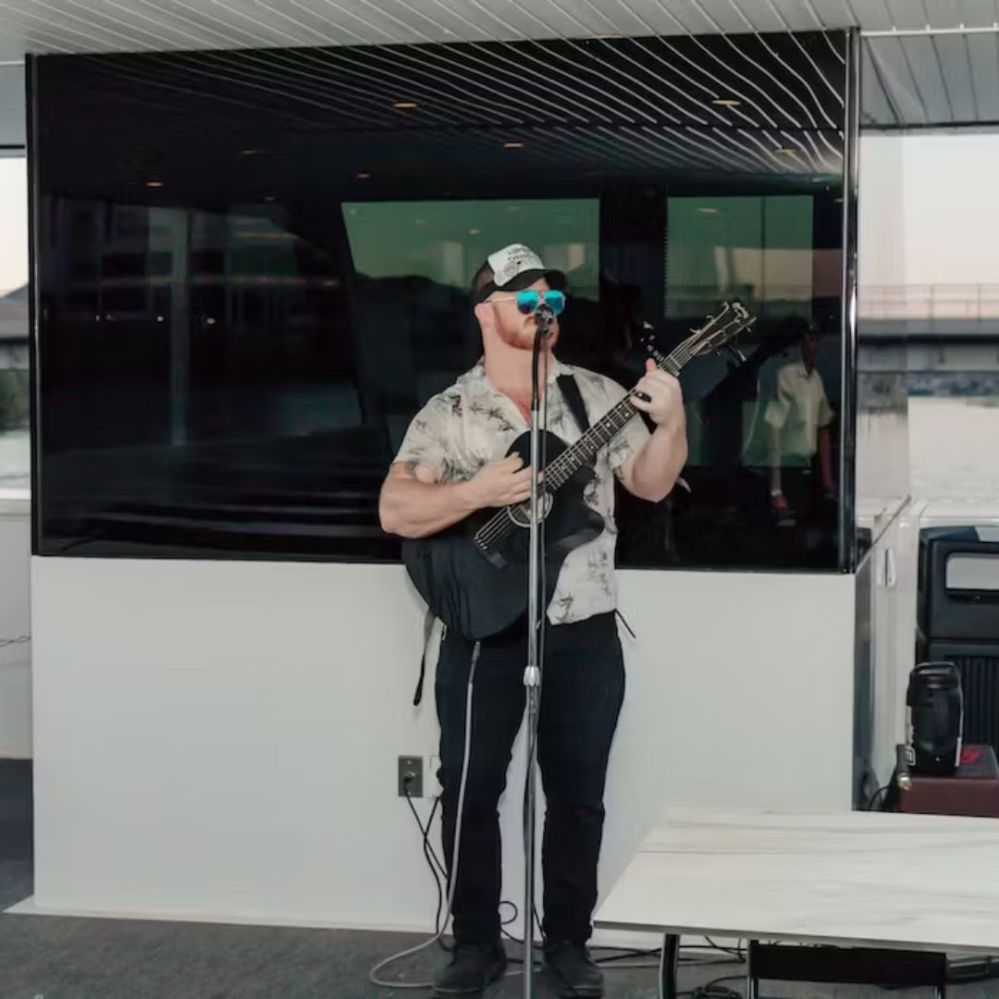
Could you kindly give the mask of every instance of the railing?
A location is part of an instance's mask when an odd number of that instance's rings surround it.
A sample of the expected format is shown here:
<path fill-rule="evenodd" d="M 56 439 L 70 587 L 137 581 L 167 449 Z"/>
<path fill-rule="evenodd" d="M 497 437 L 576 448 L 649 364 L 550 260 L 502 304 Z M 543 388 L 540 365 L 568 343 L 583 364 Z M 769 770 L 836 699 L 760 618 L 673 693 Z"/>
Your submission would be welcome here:
<path fill-rule="evenodd" d="M 936 320 L 970 322 L 999 320 L 999 284 L 961 284 L 936 283 L 932 284 L 861 285 L 858 290 L 859 317 L 863 319 L 906 320 L 919 321 Z M 721 290 L 717 285 L 689 286 L 671 290 L 669 297 L 670 315 L 698 315 L 711 311 L 722 297 L 738 297 L 758 315 L 775 317 L 807 313 L 815 290 L 812 284 L 783 285 L 773 282 L 763 285 L 747 282 Z"/>
<path fill-rule="evenodd" d="M 861 318 L 899 320 L 991 320 L 999 318 L 999 284 L 910 284 L 906 285 L 861 285 L 858 291 L 859 314 Z"/>

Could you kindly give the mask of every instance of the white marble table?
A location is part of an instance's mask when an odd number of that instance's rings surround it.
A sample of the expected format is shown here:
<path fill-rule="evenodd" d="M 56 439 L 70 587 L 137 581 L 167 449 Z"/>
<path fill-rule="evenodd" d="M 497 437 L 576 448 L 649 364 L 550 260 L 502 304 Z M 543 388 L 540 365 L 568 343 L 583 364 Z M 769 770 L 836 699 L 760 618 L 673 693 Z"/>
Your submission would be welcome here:
<path fill-rule="evenodd" d="M 999 820 L 863 812 L 828 815 L 741 813 L 673 812 L 664 824 L 649 836 L 596 913 L 596 924 L 605 928 L 662 931 L 666 939 L 664 992 L 674 989 L 679 935 L 718 935 L 760 941 L 791 941 L 908 952 L 999 954 Z"/>

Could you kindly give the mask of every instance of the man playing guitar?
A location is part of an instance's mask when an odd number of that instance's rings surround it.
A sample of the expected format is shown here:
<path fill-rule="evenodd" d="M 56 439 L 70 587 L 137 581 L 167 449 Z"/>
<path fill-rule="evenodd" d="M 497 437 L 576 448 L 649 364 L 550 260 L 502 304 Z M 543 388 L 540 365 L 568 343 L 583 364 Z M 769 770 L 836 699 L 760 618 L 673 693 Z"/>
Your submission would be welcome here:
<path fill-rule="evenodd" d="M 624 693 L 624 665 L 616 624 L 614 474 L 633 495 L 656 503 L 669 494 L 688 456 L 680 382 L 650 361 L 631 401 L 656 424 L 651 435 L 641 419 L 631 420 L 598 454 L 584 501 L 604 518 L 604 531 L 566 556 L 549 606 L 538 736 L 538 755 L 547 806 L 542 847 L 544 956 L 563 996 L 602 996 L 602 977 L 586 950 L 597 893 L 597 871 L 604 817 L 603 797 L 608 758 Z M 413 420 L 383 486 L 378 507 L 383 530 L 407 538 L 425 538 L 452 526 L 477 510 L 525 502 L 530 495 L 530 471 L 517 456 L 502 457 L 529 425 L 536 315 L 523 306 L 545 302 L 557 316 L 564 304 L 565 275 L 548 269 L 531 249 L 516 243 L 491 254 L 475 276 L 472 291 L 475 315 L 481 328 L 484 357 L 449 389 L 432 398 Z M 470 746 L 453 908 L 454 954 L 436 983 L 436 996 L 474 995 L 502 974 L 507 963 L 500 939 L 501 848 L 497 808 L 524 708 L 523 670 L 527 638 L 526 618 L 481 642 L 476 665 Z M 443 838 L 448 870 L 452 870 L 460 778 L 465 760 L 466 694 L 475 643 L 450 628 L 442 641 L 435 688 L 440 725 Z M 552 354 L 560 335 L 557 318 L 542 346 L 541 367 L 548 429 L 570 444 L 584 433 L 556 379 L 572 375 L 590 420 L 595 423 L 627 394 L 617 383 L 597 373 L 561 364 Z"/>

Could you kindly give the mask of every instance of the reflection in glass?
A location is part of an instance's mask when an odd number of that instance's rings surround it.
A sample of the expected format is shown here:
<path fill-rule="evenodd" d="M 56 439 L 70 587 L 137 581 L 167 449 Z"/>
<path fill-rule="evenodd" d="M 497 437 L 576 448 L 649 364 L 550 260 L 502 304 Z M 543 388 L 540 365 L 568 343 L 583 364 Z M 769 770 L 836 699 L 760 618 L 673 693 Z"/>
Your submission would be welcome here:
<path fill-rule="evenodd" d="M 832 565 L 836 558 L 838 427 L 833 399 L 838 403 L 840 381 L 839 322 L 840 247 L 825 247 L 831 222 L 827 203 L 812 196 L 763 194 L 756 196 L 673 197 L 668 202 L 667 313 L 692 322 L 718 298 L 738 298 L 757 318 L 756 330 L 732 353 L 703 363 L 684 386 L 689 404 L 689 501 L 678 500 L 677 541 L 697 563 L 722 565 L 757 559 L 763 548 L 774 565 Z"/>
<path fill-rule="evenodd" d="M 0 223 L 5 237 L 0 249 L 0 491 L 14 490 L 23 491 L 28 488 L 30 459 L 29 436 L 28 307 L 27 282 L 28 275 L 27 174 L 24 156 L 3 157 L 0 153 Z"/>
<path fill-rule="evenodd" d="M 837 452 L 842 218 L 843 35 L 608 40 L 39 58 L 30 67 L 35 109 L 40 406 L 38 423 L 40 502 L 36 549 L 43 554 L 395 559 L 399 543 L 378 529 L 377 490 L 412 414 L 476 360 L 481 349 L 467 294 L 472 275 L 490 249 L 522 241 L 570 276 L 559 357 L 630 384 L 643 372 L 647 331 L 665 354 L 726 300 L 738 297 L 758 318 L 736 353 L 696 360 L 682 374 L 692 442 L 686 486 L 659 505 L 620 495 L 618 565 L 835 566 L 835 520 L 816 513 L 806 527 L 782 528 L 770 502 L 771 438 L 781 366 L 798 362 L 801 333 L 813 326 L 821 336 L 815 365 L 832 412 L 830 450 Z M 779 466 L 788 479 L 812 459 L 782 437 Z M 751 86 L 745 74 L 752 65 L 765 70 Z M 780 432 L 791 434 L 793 401 Z"/>

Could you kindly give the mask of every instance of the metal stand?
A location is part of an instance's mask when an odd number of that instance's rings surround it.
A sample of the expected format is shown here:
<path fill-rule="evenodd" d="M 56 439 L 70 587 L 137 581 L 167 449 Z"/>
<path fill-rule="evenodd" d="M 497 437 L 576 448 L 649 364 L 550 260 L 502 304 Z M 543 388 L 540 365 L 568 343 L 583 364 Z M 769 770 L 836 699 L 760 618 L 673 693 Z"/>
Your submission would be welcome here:
<path fill-rule="evenodd" d="M 524 889 L 524 958 L 523 999 L 532 999 L 534 992 L 534 912 L 536 845 L 536 738 L 541 689 L 541 666 L 539 656 L 539 629 L 544 608 L 540 606 L 541 511 L 538 483 L 540 468 L 540 400 L 538 367 L 541 343 L 550 328 L 551 319 L 539 312 L 536 316 L 537 328 L 532 360 L 532 393 L 530 439 L 530 459 L 531 473 L 528 572 L 528 628 L 527 663 L 524 673 L 526 700 L 528 744 L 524 813 L 525 884 Z"/>
<path fill-rule="evenodd" d="M 662 999 L 675 999 L 679 996 L 677 978 L 678 972 L 680 941 L 680 935 L 667 933 L 664 936 L 660 967 L 660 990 Z"/>

